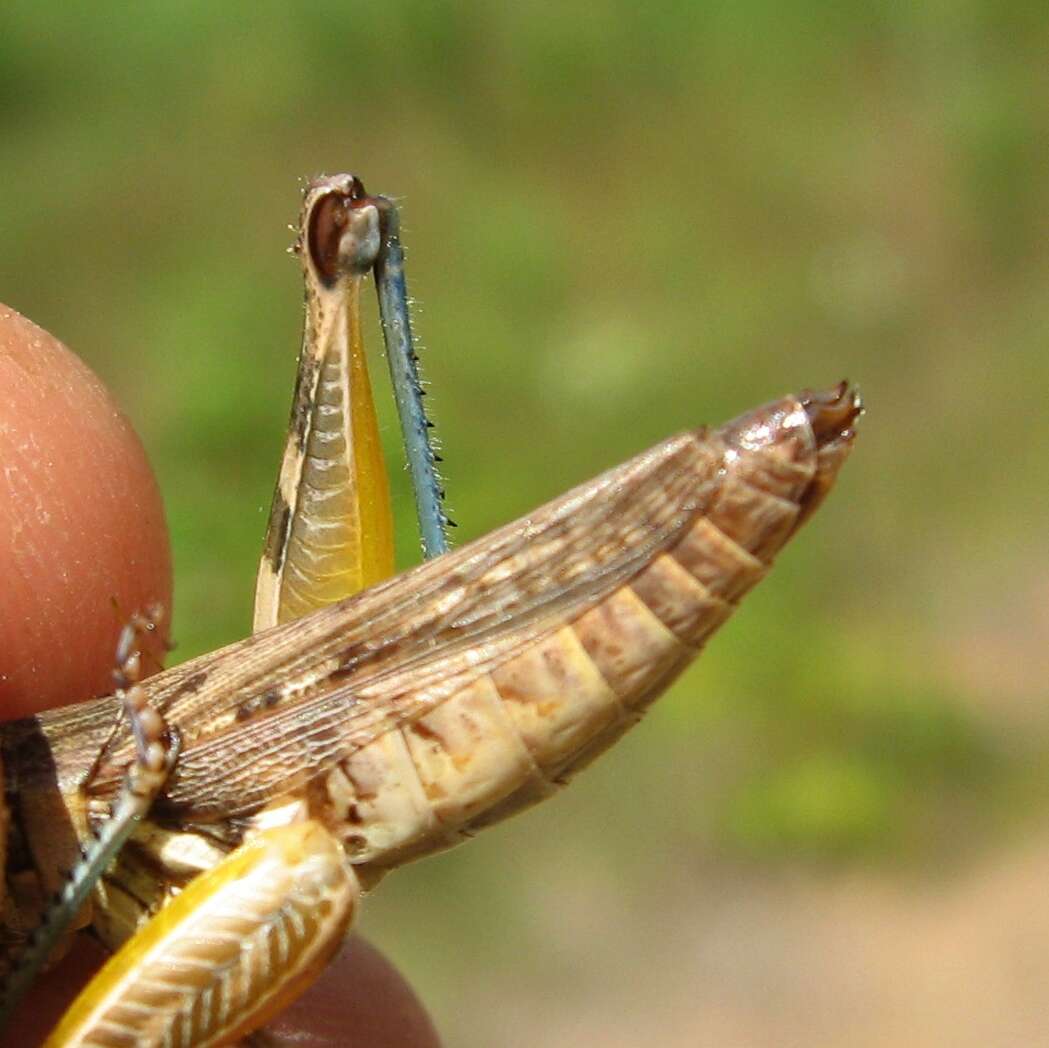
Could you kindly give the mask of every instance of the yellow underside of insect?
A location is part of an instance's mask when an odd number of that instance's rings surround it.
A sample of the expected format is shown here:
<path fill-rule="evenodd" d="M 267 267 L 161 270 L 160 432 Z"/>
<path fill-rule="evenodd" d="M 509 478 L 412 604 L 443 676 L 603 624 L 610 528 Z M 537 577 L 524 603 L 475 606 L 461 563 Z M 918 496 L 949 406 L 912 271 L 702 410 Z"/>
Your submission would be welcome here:
<path fill-rule="evenodd" d="M 269 527 L 278 539 L 268 542 L 259 568 L 254 625 L 256 632 L 337 602 L 394 574 L 393 530 L 389 488 L 362 337 L 359 301 L 362 276 L 349 275 L 342 286 L 330 290 L 319 285 L 307 303 L 307 332 L 300 361 L 299 389 L 275 495 L 275 511 Z"/>
<path fill-rule="evenodd" d="M 67 1048 L 71 1045 L 166 1044 L 197 1048 L 230 1042 L 269 1020 L 318 976 L 346 934 L 358 895 L 356 880 L 335 840 L 318 824 L 308 822 L 264 831 L 213 869 L 198 877 L 107 962 L 46 1042 L 44 1048 Z"/>
<path fill-rule="evenodd" d="M 392 510 L 389 485 L 363 343 L 359 326 L 350 342 L 349 383 L 351 394 L 352 443 L 355 450 L 354 459 L 356 479 L 356 515 L 359 522 L 359 566 L 354 563 L 346 563 L 342 575 L 360 580 L 350 592 L 357 592 L 393 575 L 395 568 Z M 350 594 L 341 593 L 325 602 L 330 603 Z"/>
<path fill-rule="evenodd" d="M 338 327 L 325 342 L 314 410 L 297 488 L 285 564 L 285 578 L 280 597 L 278 621 L 288 621 L 353 594 L 394 574 L 392 517 L 389 488 L 362 337 L 359 305 L 360 277 L 350 283 L 332 320 Z"/>

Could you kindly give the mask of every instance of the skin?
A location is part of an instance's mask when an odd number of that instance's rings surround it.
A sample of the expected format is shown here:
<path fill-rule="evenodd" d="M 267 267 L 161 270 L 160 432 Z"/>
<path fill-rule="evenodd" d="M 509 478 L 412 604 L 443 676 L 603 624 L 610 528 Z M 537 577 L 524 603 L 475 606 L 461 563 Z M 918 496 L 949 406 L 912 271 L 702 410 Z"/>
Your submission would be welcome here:
<path fill-rule="evenodd" d="M 0 304 L 0 581 L 0 719 L 9 719 L 109 692 L 117 634 L 129 614 L 157 601 L 171 608 L 171 565 L 168 538 L 158 489 L 139 440 L 97 377 L 57 340 L 12 310 Z M 375 948 L 353 936 L 319 981 L 267 1031 L 272 1045 L 440 1048 L 433 1026 L 407 982 Z M 12 1022 L 9 1043 L 38 1044 L 104 956 L 100 946 L 80 935 L 70 953 L 39 983 Z"/>

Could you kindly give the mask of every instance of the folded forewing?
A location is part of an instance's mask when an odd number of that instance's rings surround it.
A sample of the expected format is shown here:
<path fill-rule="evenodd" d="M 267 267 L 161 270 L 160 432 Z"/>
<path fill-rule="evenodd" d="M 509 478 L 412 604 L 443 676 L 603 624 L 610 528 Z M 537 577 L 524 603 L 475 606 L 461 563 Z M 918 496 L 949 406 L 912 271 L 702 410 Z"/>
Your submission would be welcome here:
<path fill-rule="evenodd" d="M 182 725 L 184 750 L 166 803 L 203 817 L 249 811 L 288 783 L 306 781 L 380 734 L 417 718 L 471 681 L 597 603 L 635 575 L 705 507 L 717 486 L 718 446 L 690 433 L 667 441 L 501 530 L 311 617 L 257 636 L 208 659 L 189 665 L 154 696 L 170 722 Z M 192 693 L 186 685 L 207 675 Z M 207 698 L 206 720 L 200 705 Z"/>

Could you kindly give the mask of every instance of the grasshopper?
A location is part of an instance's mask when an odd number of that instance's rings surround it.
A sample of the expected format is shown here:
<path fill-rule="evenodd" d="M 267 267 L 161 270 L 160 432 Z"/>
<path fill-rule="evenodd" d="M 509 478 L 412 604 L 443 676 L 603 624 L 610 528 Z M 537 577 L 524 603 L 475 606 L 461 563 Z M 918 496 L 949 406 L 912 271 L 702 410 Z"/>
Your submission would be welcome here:
<path fill-rule="evenodd" d="M 361 896 L 398 865 L 451 846 L 552 794 L 622 735 L 691 661 L 828 492 L 853 443 L 860 400 L 848 385 L 781 398 L 720 427 L 677 434 L 518 520 L 451 552 L 443 552 L 445 522 L 425 418 L 410 395 L 416 378 L 394 212 L 350 175 L 316 180 L 306 189 L 297 248 L 306 278 L 306 327 L 288 438 L 259 572 L 254 635 L 158 675 L 112 696 L 0 726 L 9 815 L 5 939 L 14 953 L 44 892 L 60 884 L 129 794 L 124 777 L 150 762 L 156 777 L 110 867 L 79 876 L 91 894 L 80 920 L 117 953 L 87 987 L 47 1043 L 52 1046 L 219 1045 L 247 1036 L 309 984 L 343 940 Z M 394 579 L 388 492 L 360 337 L 359 288 L 369 271 L 376 273 L 388 352 L 400 354 L 402 414 L 427 561 Z"/>

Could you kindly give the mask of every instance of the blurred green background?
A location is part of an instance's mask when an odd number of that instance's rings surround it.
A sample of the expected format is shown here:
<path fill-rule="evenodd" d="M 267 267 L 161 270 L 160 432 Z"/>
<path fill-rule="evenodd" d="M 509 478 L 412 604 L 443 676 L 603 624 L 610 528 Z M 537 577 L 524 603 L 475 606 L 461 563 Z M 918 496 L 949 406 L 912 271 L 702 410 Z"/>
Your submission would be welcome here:
<path fill-rule="evenodd" d="M 302 307 L 298 266 L 286 256 L 303 176 L 349 169 L 401 203 L 412 293 L 458 538 L 473 538 L 682 427 L 723 420 L 788 390 L 858 380 L 868 405 L 856 451 L 833 497 L 703 658 L 634 734 L 556 801 L 456 851 L 391 876 L 365 909 L 364 928 L 410 975 L 450 1045 L 838 1045 L 1047 1043 L 1049 822 L 1044 818 L 1049 747 L 1049 563 L 1045 554 L 1049 279 L 1049 15 L 1041 3 L 537 3 L 516 5 L 390 0 L 382 4 L 242 5 L 6 5 L 0 19 L 1 298 L 76 348 L 115 390 L 154 459 L 175 543 L 178 658 L 246 634 L 255 572 L 289 404 Z M 414 563 L 417 543 L 388 395 L 378 394 L 396 482 L 401 563 Z"/>

